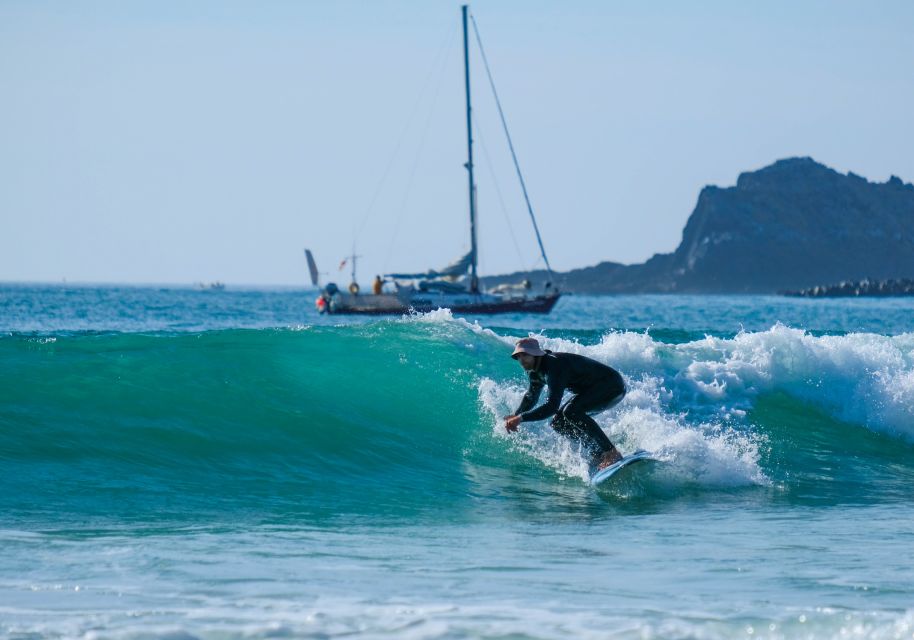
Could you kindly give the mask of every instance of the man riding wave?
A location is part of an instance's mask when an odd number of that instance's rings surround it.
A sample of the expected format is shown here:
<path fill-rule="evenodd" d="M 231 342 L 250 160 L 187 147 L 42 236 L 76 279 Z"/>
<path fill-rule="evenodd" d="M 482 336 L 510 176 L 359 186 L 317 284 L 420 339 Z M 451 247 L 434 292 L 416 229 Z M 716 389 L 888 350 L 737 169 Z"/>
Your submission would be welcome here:
<path fill-rule="evenodd" d="M 613 407 L 622 400 L 626 392 L 622 376 L 613 368 L 581 355 L 543 350 L 535 338 L 523 338 L 517 342 L 511 357 L 518 361 L 529 376 L 529 387 L 516 411 L 505 419 L 505 429 L 510 432 L 516 432 L 520 423 L 538 421 L 554 415 L 550 426 L 562 436 L 581 442 L 591 453 L 591 464 L 599 470 L 621 460 L 622 456 L 589 413 L 597 413 Z M 545 403 L 534 410 L 544 387 L 548 387 L 548 395 Z M 566 388 L 574 394 L 566 403 L 560 404 Z"/>

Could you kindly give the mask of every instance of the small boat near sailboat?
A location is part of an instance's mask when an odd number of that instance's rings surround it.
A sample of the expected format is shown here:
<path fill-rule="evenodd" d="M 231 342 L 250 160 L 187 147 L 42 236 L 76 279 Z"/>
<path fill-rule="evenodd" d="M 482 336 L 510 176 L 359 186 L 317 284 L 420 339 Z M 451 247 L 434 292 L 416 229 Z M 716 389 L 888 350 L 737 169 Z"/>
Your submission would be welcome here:
<path fill-rule="evenodd" d="M 352 256 L 352 281 L 346 292 L 333 283 L 329 283 L 321 289 L 316 305 L 320 313 L 381 315 L 386 314 L 401 314 L 412 311 L 425 312 L 445 307 L 456 313 L 475 314 L 520 313 L 549 313 L 562 295 L 554 285 L 551 270 L 506 123 L 474 20 L 473 26 L 492 90 L 545 266 L 549 277 L 540 292 L 533 292 L 529 281 L 484 290 L 480 285 L 477 272 L 478 262 L 476 187 L 474 176 L 472 112 L 471 105 L 468 26 L 468 7 L 464 4 L 462 11 L 463 43 L 466 101 L 467 159 L 470 230 L 470 251 L 443 268 L 419 273 L 392 273 L 384 275 L 387 291 L 377 281 L 373 293 L 362 292 L 355 280 L 355 251 Z M 319 276 L 311 251 L 305 250 L 313 285 L 317 286 Z"/>

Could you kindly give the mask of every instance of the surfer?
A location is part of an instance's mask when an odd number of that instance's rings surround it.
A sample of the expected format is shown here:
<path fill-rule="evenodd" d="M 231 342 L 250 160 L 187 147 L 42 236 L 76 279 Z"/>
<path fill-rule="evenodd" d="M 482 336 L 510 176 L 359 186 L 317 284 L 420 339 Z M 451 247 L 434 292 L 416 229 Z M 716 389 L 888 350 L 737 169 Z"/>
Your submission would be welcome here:
<path fill-rule="evenodd" d="M 620 374 L 613 368 L 581 355 L 543 350 L 535 338 L 518 339 L 512 356 L 529 374 L 529 387 L 516 411 L 504 419 L 507 432 L 516 432 L 520 423 L 536 421 L 552 416 L 551 427 L 564 437 L 579 441 L 592 452 L 592 464 L 600 470 L 622 459 L 621 455 L 589 413 L 594 413 L 608 409 L 619 403 L 626 393 L 624 382 Z M 534 409 L 544 386 L 548 386 L 548 398 L 542 406 Z M 566 403 L 559 405 L 566 389 L 574 394 Z"/>

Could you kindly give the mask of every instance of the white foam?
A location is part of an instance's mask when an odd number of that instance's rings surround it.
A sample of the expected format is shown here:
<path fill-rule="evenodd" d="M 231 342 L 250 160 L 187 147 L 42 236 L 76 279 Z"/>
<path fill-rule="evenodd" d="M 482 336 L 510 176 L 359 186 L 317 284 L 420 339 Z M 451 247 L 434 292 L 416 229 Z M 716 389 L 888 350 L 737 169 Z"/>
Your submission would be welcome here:
<path fill-rule="evenodd" d="M 884 639 L 911 638 L 914 621 L 914 611 L 853 611 L 824 607 L 778 610 L 766 616 L 750 615 L 710 616 L 696 612 L 656 613 L 636 617 L 625 611 L 573 608 L 551 601 L 534 608 L 517 602 L 457 604 L 444 599 L 439 601 L 387 603 L 323 598 L 314 604 L 271 603 L 270 607 L 220 607 L 183 615 L 181 622 L 163 623 L 150 620 L 154 611 L 133 620 L 97 613 L 85 620 L 13 628 L 14 635 L 60 636 L 90 640 L 109 638 L 120 640 L 216 640 L 356 636 L 362 638 L 401 638 L 412 640 L 452 637 L 608 638 L 639 638 L 647 640 L 670 638 L 705 638 L 709 640 L 740 637 L 772 640 L 850 638 Z"/>
<path fill-rule="evenodd" d="M 707 337 L 683 344 L 669 344 L 653 340 L 647 332 L 609 332 L 595 345 L 585 345 L 573 340 L 550 337 L 534 332 L 527 334 L 538 339 L 543 348 L 586 355 L 617 368 L 632 381 L 644 377 L 655 381 L 656 393 L 664 399 L 664 413 L 688 413 L 688 426 L 704 431 L 725 432 L 725 425 L 741 422 L 759 394 L 780 391 L 817 406 L 837 419 L 914 440 L 914 334 L 887 336 L 868 333 L 854 333 L 841 336 L 816 336 L 778 323 L 765 332 L 741 332 L 732 338 Z M 457 326 L 496 339 L 510 347 L 520 336 L 498 335 L 474 322 L 454 317 L 448 308 L 406 317 L 409 321 Z"/>
<path fill-rule="evenodd" d="M 660 481 L 698 483 L 704 486 L 730 487 L 769 483 L 758 464 L 759 453 L 757 439 L 715 423 L 687 424 L 683 416 L 670 413 L 664 405 L 671 395 L 663 388 L 659 378 L 645 378 L 628 382 L 629 392 L 621 404 L 594 417 L 613 442 L 626 454 L 640 448 L 648 450 L 666 463 L 657 475 Z M 500 384 L 490 379 L 483 379 L 479 385 L 479 397 L 492 422 L 492 432 L 495 437 L 508 440 L 513 448 L 533 457 L 566 476 L 589 479 L 589 471 L 579 446 L 555 434 L 545 422 L 523 425 L 517 434 L 508 435 L 503 426 L 503 416 L 509 415 L 520 401 L 525 389 L 515 384 Z"/>
<path fill-rule="evenodd" d="M 460 321 L 467 322 L 460 318 L 454 318 L 452 311 L 448 308 L 438 308 L 438 309 L 426 312 L 420 312 L 412 311 L 403 315 L 402 318 L 404 321 L 437 324 Z"/>
<path fill-rule="evenodd" d="M 413 312 L 403 315 L 398 321 L 403 322 L 435 325 L 454 326 L 467 330 L 479 335 L 484 335 L 498 340 L 502 342 L 508 342 L 513 344 L 513 339 L 496 334 L 494 331 L 483 327 L 477 321 L 471 322 L 463 318 L 458 317 L 454 317 L 451 310 L 447 308 L 441 308 L 427 312 Z"/>
<path fill-rule="evenodd" d="M 678 362 L 686 365 L 676 376 L 675 385 L 683 400 L 698 404 L 713 401 L 721 410 L 746 409 L 761 392 L 781 391 L 818 406 L 838 419 L 883 431 L 914 438 L 914 335 L 910 334 L 895 337 L 866 334 L 815 337 L 801 330 L 776 325 L 766 332 L 743 332 L 729 340 L 709 338 L 701 342 L 673 346 Z"/>
<path fill-rule="evenodd" d="M 704 484 L 733 485 L 768 482 L 758 464 L 764 438 L 754 433 L 745 416 L 760 394 L 780 391 L 817 406 L 837 419 L 914 439 L 914 333 L 891 337 L 867 333 L 818 337 L 778 324 L 764 332 L 742 332 L 730 339 L 709 337 L 683 344 L 668 344 L 653 340 L 647 333 L 609 332 L 596 346 L 534 334 L 545 349 L 582 354 L 615 367 L 625 375 L 629 393 L 617 408 L 595 417 L 610 438 L 625 451 L 640 448 L 656 452 L 686 479 Z M 570 477 L 587 474 L 576 451 L 542 424 L 538 426 L 524 425 L 523 435 L 511 437 L 514 445 Z M 483 379 L 478 388 L 481 403 L 491 417 L 494 434 L 506 438 L 500 418 L 513 412 L 524 390 L 521 371 L 515 380 L 503 382 Z M 506 342 L 513 342 L 514 337 L 501 337 Z"/>

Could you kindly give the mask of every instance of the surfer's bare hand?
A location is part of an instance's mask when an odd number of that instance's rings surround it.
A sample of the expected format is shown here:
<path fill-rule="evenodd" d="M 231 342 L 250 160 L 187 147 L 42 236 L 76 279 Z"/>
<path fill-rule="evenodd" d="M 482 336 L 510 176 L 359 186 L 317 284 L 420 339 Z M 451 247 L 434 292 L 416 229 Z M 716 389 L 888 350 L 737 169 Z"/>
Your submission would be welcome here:
<path fill-rule="evenodd" d="M 516 415 L 514 416 L 509 416 L 505 418 L 505 425 L 506 431 L 511 432 L 516 432 L 521 421 L 521 417 Z"/>

